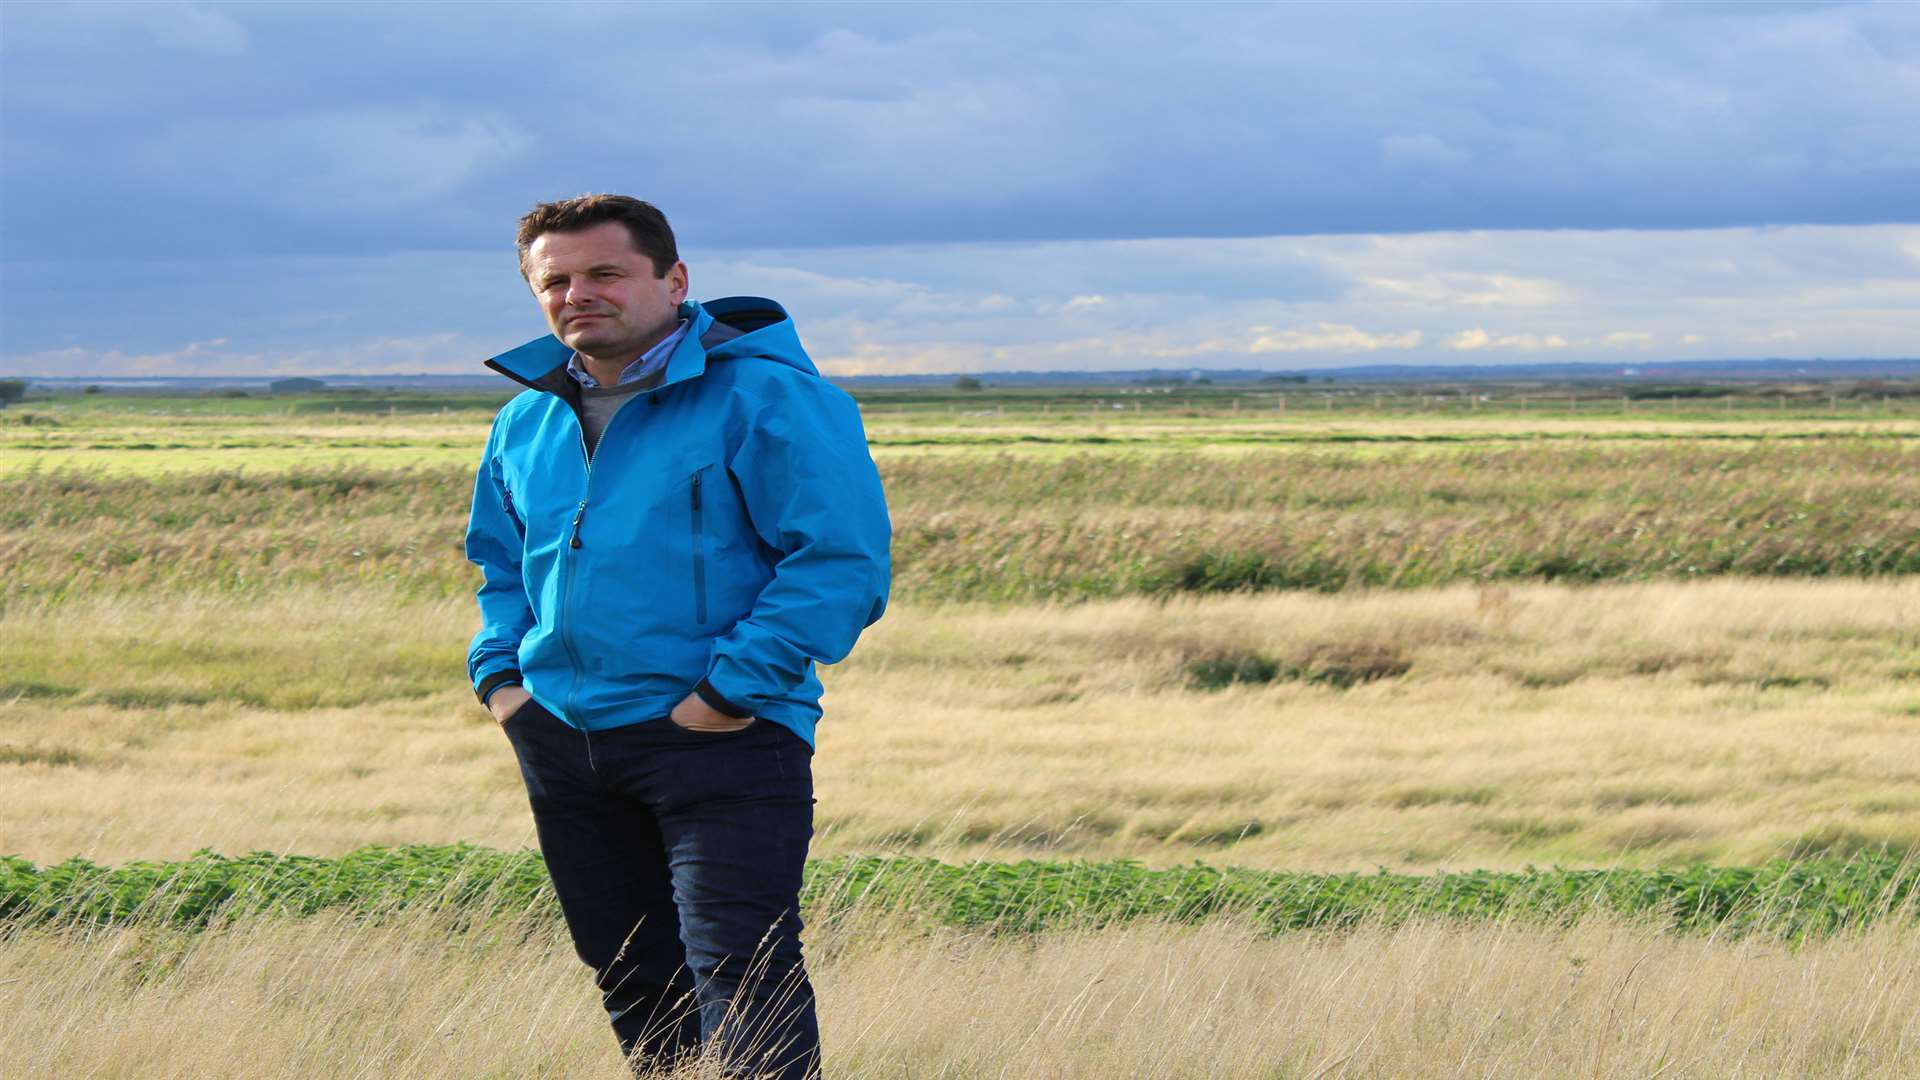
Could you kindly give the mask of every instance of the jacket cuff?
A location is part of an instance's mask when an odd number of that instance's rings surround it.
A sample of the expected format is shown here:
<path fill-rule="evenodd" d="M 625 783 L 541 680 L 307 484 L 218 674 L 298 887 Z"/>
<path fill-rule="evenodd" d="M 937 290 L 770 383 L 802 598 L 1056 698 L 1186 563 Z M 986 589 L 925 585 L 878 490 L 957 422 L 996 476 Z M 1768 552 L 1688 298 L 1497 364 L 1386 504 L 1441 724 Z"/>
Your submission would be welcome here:
<path fill-rule="evenodd" d="M 476 695 L 483 707 L 487 705 L 490 694 L 504 685 L 521 685 L 523 681 L 521 672 L 515 669 L 507 669 L 488 675 L 476 687 Z"/>
<path fill-rule="evenodd" d="M 704 702 L 717 711 L 736 719 L 746 719 L 753 715 L 752 710 L 740 706 L 720 694 L 707 679 L 703 678 L 696 686 L 694 691 Z"/>

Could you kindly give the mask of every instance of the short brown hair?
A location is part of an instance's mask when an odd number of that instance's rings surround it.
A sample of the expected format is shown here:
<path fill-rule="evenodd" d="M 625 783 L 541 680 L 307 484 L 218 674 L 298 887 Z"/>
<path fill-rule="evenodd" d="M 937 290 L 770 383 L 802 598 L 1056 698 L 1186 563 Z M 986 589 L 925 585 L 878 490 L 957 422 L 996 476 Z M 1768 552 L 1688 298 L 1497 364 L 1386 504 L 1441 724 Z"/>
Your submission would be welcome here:
<path fill-rule="evenodd" d="M 629 196 L 600 193 L 538 204 L 519 220 L 516 240 L 522 276 L 526 278 L 529 247 L 543 234 L 580 232 L 606 222 L 620 222 L 629 232 L 635 250 L 651 259 L 656 277 L 664 277 L 679 260 L 675 237 L 663 213 L 651 204 Z"/>

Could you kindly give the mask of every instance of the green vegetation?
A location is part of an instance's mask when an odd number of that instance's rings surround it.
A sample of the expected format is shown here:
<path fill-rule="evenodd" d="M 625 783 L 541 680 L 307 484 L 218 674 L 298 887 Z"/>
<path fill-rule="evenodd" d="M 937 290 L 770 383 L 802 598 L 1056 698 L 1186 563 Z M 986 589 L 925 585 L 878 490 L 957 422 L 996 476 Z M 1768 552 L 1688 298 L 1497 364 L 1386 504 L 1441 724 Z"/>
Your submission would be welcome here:
<path fill-rule="evenodd" d="M 1186 924 L 1229 913 L 1247 915 L 1274 932 L 1427 919 L 1568 921 L 1596 912 L 1643 916 L 1672 929 L 1765 933 L 1795 940 L 1861 927 L 1883 918 L 1913 918 L 1920 865 L 1883 853 L 1846 860 L 1780 861 L 1750 868 L 1695 866 L 1677 869 L 1480 871 L 1429 875 L 1273 873 L 1195 865 L 1154 871 L 1131 861 L 944 864 L 936 860 L 869 856 L 812 861 L 802 899 L 814 919 L 861 911 L 916 915 L 946 926 L 1025 932 L 1153 919 Z M 256 915 L 306 915 L 332 908 L 377 915 L 420 906 L 465 919 L 532 911 L 558 916 L 538 854 L 453 845 L 363 848 L 333 860 L 259 852 L 233 859 L 208 852 L 174 863 L 135 862 L 113 869 L 77 859 L 42 869 L 16 857 L 0 860 L 0 918 L 29 922 L 150 923 L 203 927 L 216 920 Z"/>

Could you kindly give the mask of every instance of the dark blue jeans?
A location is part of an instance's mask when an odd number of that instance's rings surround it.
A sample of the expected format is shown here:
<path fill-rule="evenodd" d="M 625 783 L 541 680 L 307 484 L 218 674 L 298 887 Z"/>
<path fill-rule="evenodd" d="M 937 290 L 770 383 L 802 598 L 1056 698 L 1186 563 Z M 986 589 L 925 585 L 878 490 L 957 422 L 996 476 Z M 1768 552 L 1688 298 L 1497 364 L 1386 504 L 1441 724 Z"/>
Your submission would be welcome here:
<path fill-rule="evenodd" d="M 503 727 L 517 754 L 543 854 L 579 957 L 592 969 L 619 1042 L 636 1071 L 665 1067 L 709 1043 L 736 1072 L 794 1080 L 818 1076 L 819 1041 L 814 995 L 803 964 L 798 899 L 812 825 L 811 747 L 784 726 L 759 719 L 737 733 L 692 732 L 662 718 L 599 732 L 581 732 L 530 701 L 509 718 Z"/>

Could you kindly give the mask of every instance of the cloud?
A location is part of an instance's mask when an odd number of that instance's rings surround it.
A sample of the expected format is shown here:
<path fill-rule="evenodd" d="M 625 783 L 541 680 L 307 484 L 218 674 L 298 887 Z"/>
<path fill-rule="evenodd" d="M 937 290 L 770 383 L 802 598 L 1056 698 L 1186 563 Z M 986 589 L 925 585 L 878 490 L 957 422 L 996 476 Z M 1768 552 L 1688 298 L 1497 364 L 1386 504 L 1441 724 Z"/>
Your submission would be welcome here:
<path fill-rule="evenodd" d="M 189 342 L 173 348 L 140 353 L 74 347 L 0 357 L 0 368 L 23 377 L 123 376 L 128 377 L 170 377 L 420 373 L 449 370 L 450 363 L 462 362 L 480 349 L 452 331 L 412 337 L 364 340 L 341 346 L 285 350 L 247 351 L 231 348 L 225 339 Z"/>
<path fill-rule="evenodd" d="M 1386 349 L 1406 350 L 1419 347 L 1424 335 L 1418 330 L 1372 334 L 1350 325 L 1321 322 L 1310 328 L 1299 328 L 1277 331 L 1263 327 L 1254 328 L 1255 338 L 1238 351 L 1253 355 L 1269 353 L 1315 352 L 1328 353 L 1355 352 L 1371 352 Z"/>
<path fill-rule="evenodd" d="M 243 52 L 248 46 L 248 35 L 240 24 L 221 12 L 200 4 L 157 4 L 145 9 L 141 15 L 158 42 L 199 52 L 219 54 Z"/>
<path fill-rule="evenodd" d="M 249 47 L 249 34 L 240 22 L 214 7 L 205 4 L 149 1 L 145 2 L 104 2 L 70 5 L 71 10 L 59 12 L 60 18 L 87 27 L 95 33 L 112 34 L 116 28 L 131 30 L 147 45 L 170 51 L 216 56 L 242 53 Z"/>
<path fill-rule="evenodd" d="M 1474 351 L 1487 349 L 1535 352 L 1568 348 L 1568 342 L 1559 335 L 1550 334 L 1542 336 L 1530 333 L 1492 334 L 1482 328 L 1475 327 L 1452 335 L 1445 341 L 1445 347 L 1459 351 Z"/>
<path fill-rule="evenodd" d="M 1379 139 L 1383 164 L 1390 169 L 1426 170 L 1430 169 L 1449 170 L 1471 162 L 1471 154 L 1448 144 L 1433 133 L 1421 133 L 1414 135 L 1389 135 Z"/>
<path fill-rule="evenodd" d="M 190 190 L 200 185 L 206 161 L 220 161 L 236 199 L 264 204 L 302 217 L 334 214 L 342 203 L 385 208 L 405 207 L 451 192 L 488 168 L 515 157 L 532 144 L 533 137 L 505 119 L 463 113 L 442 105 L 428 103 L 313 112 L 279 117 L 187 121 L 140 139 L 131 152 L 131 165 L 155 183 Z"/>
<path fill-rule="evenodd" d="M 1503 361 L 1789 357 L 1912 357 L 1920 347 L 1920 267 L 1908 255 L 1920 225 L 1675 231 L 1468 231 L 1400 236 L 1332 236 L 727 250 L 684 246 L 697 296 L 762 295 L 782 301 L 821 368 L 833 373 L 1218 367 L 1298 370 L 1365 362 L 1452 363 L 1467 357 Z M 5 373 L 92 375 L 146 372 L 418 371 L 479 372 L 483 357 L 546 332 L 504 242 L 489 250 L 426 251 L 371 257 L 197 258 L 117 266 L 80 298 L 72 289 L 76 265 L 54 259 L 0 264 L 0 293 L 8 296 Z"/>
<path fill-rule="evenodd" d="M 1573 299 L 1572 290 L 1562 283 L 1548 278 L 1517 276 L 1505 273 L 1481 273 L 1455 271 L 1434 273 L 1417 278 L 1367 277 L 1362 280 L 1367 287 L 1393 298 L 1431 307 L 1467 306 L 1472 307 L 1543 307 L 1565 303 Z"/>
<path fill-rule="evenodd" d="M 72 243 L 76 216 L 96 218 L 83 240 L 115 243 L 119 259 L 163 259 L 226 228 L 234 251 L 375 255 L 408 250 L 476 250 L 496 243 L 501 220 L 539 199 L 591 189 L 636 190 L 658 201 L 705 243 L 736 249 L 1177 238 L 1410 234 L 1488 229 L 1691 229 L 1798 223 L 1861 224 L 1920 221 L 1920 9 L 1910 5 L 1771 7 L 1739 19 L 1711 17 L 1694 5 L 1506 5 L 1469 20 L 1447 5 L 1257 5 L 1218 19 L 1152 5 L 1117 6 L 1093 21 L 1073 6 L 1032 6 L 1012 20 L 994 5 L 803 5 L 732 8 L 728 20 L 673 5 L 71 5 L 10 6 L 0 76 L 9 111 L 0 226 L 15 251 Z M 645 56 L 644 66 L 541 63 L 586 41 L 610 56 Z"/>

